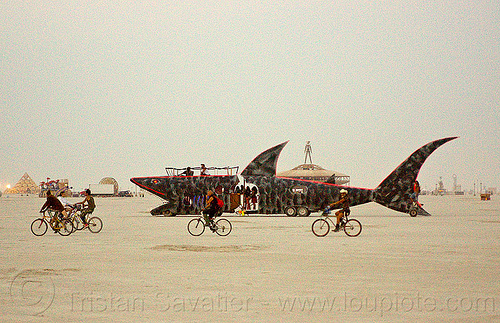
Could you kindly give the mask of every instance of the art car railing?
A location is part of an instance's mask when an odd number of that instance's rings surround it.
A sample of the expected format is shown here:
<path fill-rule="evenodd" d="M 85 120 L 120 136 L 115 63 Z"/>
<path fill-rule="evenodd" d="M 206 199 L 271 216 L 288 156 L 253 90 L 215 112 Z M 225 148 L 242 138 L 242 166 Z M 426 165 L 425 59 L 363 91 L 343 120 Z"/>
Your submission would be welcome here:
<path fill-rule="evenodd" d="M 165 169 L 168 176 L 201 176 L 201 172 L 202 168 L 200 167 L 189 167 L 192 174 L 188 174 L 188 167 L 180 168 L 166 167 Z M 239 166 L 226 166 L 224 167 L 207 167 L 205 176 L 222 175 L 237 175 L 239 168 Z"/>

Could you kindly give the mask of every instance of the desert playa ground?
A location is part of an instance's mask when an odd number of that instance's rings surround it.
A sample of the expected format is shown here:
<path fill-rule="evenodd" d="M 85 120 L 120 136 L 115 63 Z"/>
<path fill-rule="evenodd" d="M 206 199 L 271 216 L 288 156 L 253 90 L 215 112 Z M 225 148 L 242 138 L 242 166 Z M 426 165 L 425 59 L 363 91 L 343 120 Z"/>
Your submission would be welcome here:
<path fill-rule="evenodd" d="M 421 201 L 433 216 L 412 218 L 373 203 L 352 208 L 352 216 L 364 225 L 360 236 L 354 238 L 332 232 L 322 239 L 312 235 L 311 226 L 317 215 L 304 218 L 288 218 L 283 216 L 229 217 L 234 229 L 228 237 L 221 237 L 206 231 L 201 237 L 190 236 L 185 228 L 190 217 L 163 218 L 150 216 L 148 211 L 162 202 L 150 195 L 144 198 L 96 198 L 98 207 L 93 214 L 102 218 L 104 226 L 100 233 L 77 232 L 65 238 L 49 230 L 45 236 L 37 237 L 30 232 L 30 222 L 37 217 L 43 200 L 36 197 L 4 197 L 0 197 L 0 320 L 6 322 L 159 321 L 299 322 L 322 321 L 374 322 L 379 321 L 408 322 L 453 322 L 500 321 L 500 199 L 494 195 L 491 201 L 480 201 L 478 196 L 422 196 Z"/>

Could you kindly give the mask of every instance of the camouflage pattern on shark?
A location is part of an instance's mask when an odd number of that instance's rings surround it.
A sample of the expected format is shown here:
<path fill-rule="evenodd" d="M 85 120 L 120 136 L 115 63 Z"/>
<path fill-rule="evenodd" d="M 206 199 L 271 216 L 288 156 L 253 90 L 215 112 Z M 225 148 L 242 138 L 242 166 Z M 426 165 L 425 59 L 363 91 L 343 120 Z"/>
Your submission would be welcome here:
<path fill-rule="evenodd" d="M 279 155 L 288 141 L 275 146 L 259 154 L 239 175 L 188 176 L 160 176 L 131 178 L 131 182 L 145 190 L 165 200 L 164 204 L 151 211 L 153 215 L 199 214 L 204 207 L 206 191 L 210 190 L 215 191 L 224 202 L 224 212 L 233 212 L 237 207 L 241 208 L 245 203 L 241 195 L 246 187 L 256 190 L 257 202 L 252 204 L 254 213 L 265 214 L 281 214 L 306 216 L 313 212 L 321 211 L 328 205 L 340 199 L 340 189 L 346 189 L 349 193 L 352 207 L 373 201 L 396 211 L 408 213 L 411 203 L 409 196 L 412 192 L 413 185 L 424 162 L 438 147 L 458 137 L 450 137 L 434 141 L 423 146 L 417 150 L 401 164 L 375 189 L 368 189 L 342 186 L 329 183 L 306 180 L 301 180 L 276 176 L 276 168 Z M 430 215 L 419 206 L 418 213 L 422 215 Z"/>

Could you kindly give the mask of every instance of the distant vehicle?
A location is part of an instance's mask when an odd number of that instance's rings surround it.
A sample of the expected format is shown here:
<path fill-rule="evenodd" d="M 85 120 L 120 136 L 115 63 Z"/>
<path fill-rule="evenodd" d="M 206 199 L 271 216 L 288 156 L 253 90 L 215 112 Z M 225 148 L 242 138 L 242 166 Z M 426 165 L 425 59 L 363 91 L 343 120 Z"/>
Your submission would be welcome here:
<path fill-rule="evenodd" d="M 302 180 L 276 176 L 276 168 L 279 155 L 287 142 L 282 143 L 263 152 L 259 155 L 239 174 L 235 174 L 203 176 L 198 175 L 188 176 L 171 175 L 167 176 L 139 177 L 131 178 L 131 182 L 143 189 L 165 200 L 164 204 L 152 210 L 151 215 L 199 214 L 204 207 L 207 190 L 214 190 L 224 202 L 224 212 L 233 212 L 238 208 L 244 208 L 246 213 L 275 214 L 285 214 L 289 216 L 307 216 L 312 212 L 320 211 L 333 202 L 339 200 L 341 189 L 346 189 L 351 200 L 351 206 L 372 202 L 378 203 L 391 209 L 408 214 L 411 202 L 408 197 L 411 193 L 413 185 L 424 162 L 438 147 L 458 137 L 449 137 L 430 142 L 417 150 L 394 170 L 376 189 L 357 188 L 338 185 L 327 182 L 320 182 L 309 180 Z M 417 213 L 423 215 L 429 215 L 423 208 L 419 207 Z"/>
<path fill-rule="evenodd" d="M 89 184 L 89 189 L 91 190 L 91 194 L 97 196 L 113 196 L 115 193 L 113 184 Z"/>
<path fill-rule="evenodd" d="M 129 190 L 126 190 L 118 192 L 118 196 L 121 197 L 133 197 L 133 195 L 131 191 Z"/>

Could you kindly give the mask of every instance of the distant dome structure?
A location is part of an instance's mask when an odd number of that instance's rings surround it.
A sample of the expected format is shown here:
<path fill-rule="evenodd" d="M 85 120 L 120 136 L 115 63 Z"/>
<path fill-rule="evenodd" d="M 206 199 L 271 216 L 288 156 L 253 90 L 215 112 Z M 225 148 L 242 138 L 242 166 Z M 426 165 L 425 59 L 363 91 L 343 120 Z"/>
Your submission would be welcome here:
<path fill-rule="evenodd" d="M 350 176 L 339 172 L 325 169 L 318 165 L 312 163 L 312 156 L 311 158 L 312 149 L 309 141 L 307 141 L 306 146 L 304 152 L 306 156 L 305 157 L 304 163 L 290 170 L 284 171 L 277 174 L 277 176 L 291 178 L 324 182 L 328 182 L 333 184 L 342 185 L 346 184 L 350 182 Z M 310 163 L 306 163 L 309 157 Z"/>
<path fill-rule="evenodd" d="M 112 184 L 114 187 L 114 195 L 117 195 L 119 190 L 119 186 L 117 181 L 114 178 L 110 177 L 105 177 L 100 180 L 99 184 Z"/>

